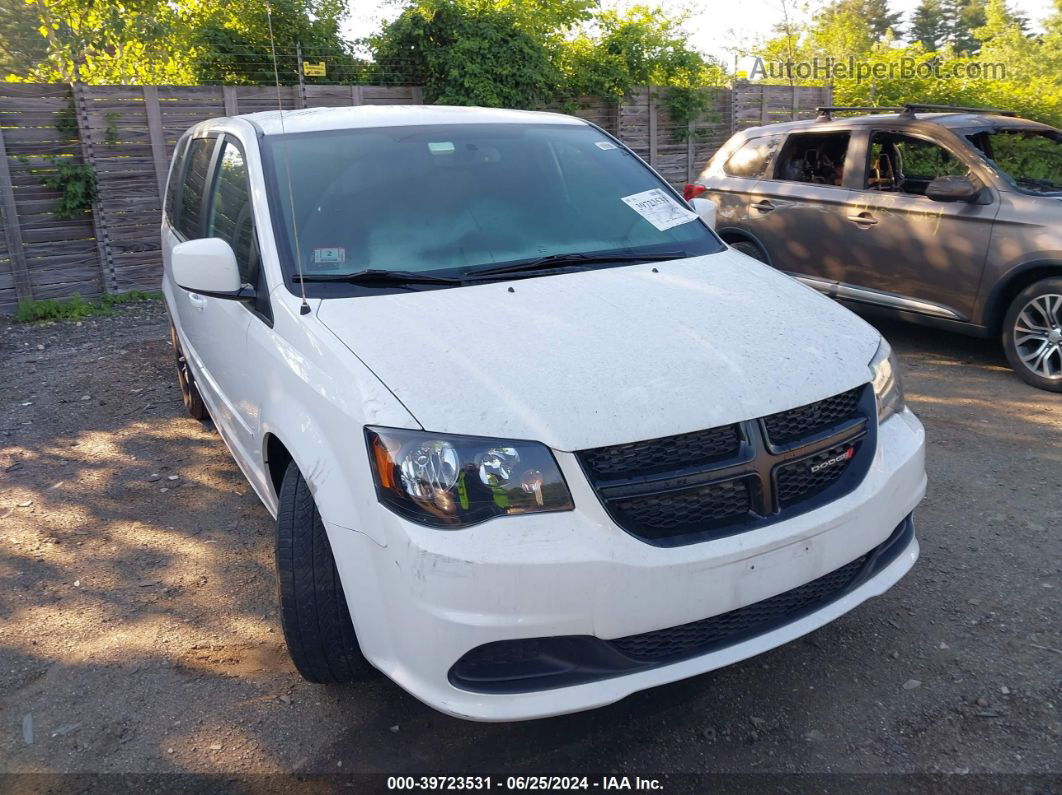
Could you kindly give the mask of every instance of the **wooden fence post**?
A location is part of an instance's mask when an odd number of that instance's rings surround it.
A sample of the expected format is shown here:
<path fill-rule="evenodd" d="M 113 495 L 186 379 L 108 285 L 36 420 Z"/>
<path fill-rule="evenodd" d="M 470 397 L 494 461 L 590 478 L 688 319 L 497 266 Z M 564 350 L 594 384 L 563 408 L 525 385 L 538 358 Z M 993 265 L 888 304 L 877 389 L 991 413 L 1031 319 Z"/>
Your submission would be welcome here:
<path fill-rule="evenodd" d="M 737 132 L 738 120 L 738 93 L 737 89 L 738 83 L 736 80 L 729 88 L 729 107 L 730 113 L 728 137 L 733 135 Z"/>
<path fill-rule="evenodd" d="M 306 90 L 304 76 L 304 67 L 302 53 L 301 42 L 297 42 L 296 54 L 297 60 L 297 75 L 298 79 L 296 97 L 296 108 L 306 108 Z"/>
<path fill-rule="evenodd" d="M 411 89 L 411 102 L 415 105 L 424 105 L 424 88 L 421 86 L 413 86 Z"/>
<path fill-rule="evenodd" d="M 768 87 L 763 85 L 760 86 L 761 102 L 761 124 L 767 124 L 770 120 L 769 110 Z"/>
<path fill-rule="evenodd" d="M 658 149 L 658 131 L 657 108 L 651 85 L 647 90 L 649 134 L 649 155 L 648 160 L 650 165 L 655 167 L 657 159 Z"/>
<path fill-rule="evenodd" d="M 20 225 L 13 189 L 5 142 L 2 128 L 0 128 L 0 216 L 3 220 L 4 233 L 14 279 L 17 299 L 20 303 L 33 299 L 31 282 L 26 262 Z"/>
<path fill-rule="evenodd" d="M 148 127 L 149 139 L 152 151 L 153 163 L 159 193 L 160 205 L 164 199 L 168 168 L 166 148 L 162 124 L 161 111 L 157 87 L 152 85 L 144 85 L 143 90 Z"/>
<path fill-rule="evenodd" d="M 239 111 L 237 91 L 235 86 L 228 85 L 223 87 L 223 98 L 226 116 L 233 116 L 238 115 Z"/>
<path fill-rule="evenodd" d="M 118 285 L 105 216 L 98 198 L 93 201 L 91 214 L 99 258 L 99 265 L 101 273 L 101 284 L 104 292 L 118 293 Z M 79 81 L 72 84 L 72 91 L 78 128 L 78 136 L 80 141 L 84 163 L 92 167 L 94 174 L 96 169 L 95 149 L 91 134 L 91 127 L 88 116 L 88 101 L 85 95 L 86 85 Z"/>
<path fill-rule="evenodd" d="M 351 85 L 351 102 L 352 106 L 360 106 L 362 103 L 362 92 L 360 84 Z"/>

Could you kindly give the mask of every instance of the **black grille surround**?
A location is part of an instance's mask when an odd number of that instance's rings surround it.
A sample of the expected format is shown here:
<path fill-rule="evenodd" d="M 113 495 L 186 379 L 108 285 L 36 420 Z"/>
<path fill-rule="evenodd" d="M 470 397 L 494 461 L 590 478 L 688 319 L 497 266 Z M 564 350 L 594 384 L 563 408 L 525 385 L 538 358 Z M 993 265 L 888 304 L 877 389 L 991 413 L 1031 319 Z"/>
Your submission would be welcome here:
<path fill-rule="evenodd" d="M 652 545 L 669 547 L 702 542 L 758 528 L 815 509 L 852 491 L 864 478 L 874 454 L 877 428 L 875 397 L 870 383 L 822 400 L 761 418 L 676 436 L 580 451 L 576 455 L 587 477 L 613 521 L 630 534 Z"/>
<path fill-rule="evenodd" d="M 698 657 L 738 644 L 780 628 L 819 611 L 868 582 L 899 557 L 915 539 L 913 517 L 909 514 L 883 543 L 853 561 L 803 585 L 737 609 L 689 623 L 610 640 L 587 635 L 573 635 L 494 641 L 469 650 L 449 670 L 448 679 L 453 686 L 466 691 L 485 693 L 526 693 L 586 683 L 651 669 Z"/>

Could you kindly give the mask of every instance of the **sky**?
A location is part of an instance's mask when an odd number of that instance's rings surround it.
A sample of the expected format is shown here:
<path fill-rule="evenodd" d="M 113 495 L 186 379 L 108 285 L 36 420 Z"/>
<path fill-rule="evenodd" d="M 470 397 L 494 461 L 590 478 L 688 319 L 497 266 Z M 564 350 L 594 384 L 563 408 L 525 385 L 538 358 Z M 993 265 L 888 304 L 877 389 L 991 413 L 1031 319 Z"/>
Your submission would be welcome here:
<path fill-rule="evenodd" d="M 692 15 L 686 26 L 693 49 L 715 56 L 732 66 L 734 60 L 732 49 L 735 45 L 750 44 L 771 34 L 773 26 L 784 20 L 780 0 L 655 0 L 642 0 L 643 4 L 656 5 L 679 10 L 692 8 Z M 383 21 L 394 18 L 401 11 L 401 4 L 392 0 L 347 0 L 352 12 L 343 32 L 350 38 L 360 38 L 377 31 Z M 1051 0 L 1010 0 L 1011 7 L 1027 15 L 1035 28 L 1050 13 L 1052 6 Z M 891 0 L 890 6 L 893 10 L 902 12 L 906 21 L 920 0 Z M 623 6 L 627 0 L 602 0 L 602 5 L 608 7 Z M 789 6 L 800 6 L 800 0 L 792 0 Z"/>

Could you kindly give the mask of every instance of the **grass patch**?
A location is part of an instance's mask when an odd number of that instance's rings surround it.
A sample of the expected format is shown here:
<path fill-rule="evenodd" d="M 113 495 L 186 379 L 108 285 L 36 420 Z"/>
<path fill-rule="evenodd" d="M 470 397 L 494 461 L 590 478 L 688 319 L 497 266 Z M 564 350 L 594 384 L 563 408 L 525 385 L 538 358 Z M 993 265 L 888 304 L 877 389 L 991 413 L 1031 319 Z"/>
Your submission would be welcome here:
<path fill-rule="evenodd" d="M 79 320 L 90 317 L 107 316 L 114 314 L 117 307 L 138 302 L 157 301 L 162 298 L 161 292 L 132 291 L 127 293 L 112 295 L 105 295 L 96 300 L 89 301 L 76 294 L 70 299 L 61 300 L 51 299 L 26 301 L 19 304 L 14 315 L 15 322 L 24 323 L 65 320 Z"/>

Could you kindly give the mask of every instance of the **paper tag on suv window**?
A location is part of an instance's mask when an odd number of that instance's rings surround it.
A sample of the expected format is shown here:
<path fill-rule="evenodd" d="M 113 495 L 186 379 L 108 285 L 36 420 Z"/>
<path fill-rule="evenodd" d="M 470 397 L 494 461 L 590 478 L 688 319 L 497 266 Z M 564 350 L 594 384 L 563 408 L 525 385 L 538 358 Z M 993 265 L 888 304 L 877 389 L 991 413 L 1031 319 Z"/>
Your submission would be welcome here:
<path fill-rule="evenodd" d="M 673 227 L 690 222 L 698 217 L 695 213 L 680 205 L 676 200 L 660 189 L 653 189 L 624 197 L 622 200 L 659 230 L 664 231 Z"/>
<path fill-rule="evenodd" d="M 602 150 L 611 150 L 617 148 L 616 144 L 608 141 L 598 141 L 595 145 Z"/>
<path fill-rule="evenodd" d="M 314 263 L 324 265 L 333 265 L 345 263 L 345 248 L 341 247 L 318 247 L 314 249 Z"/>

